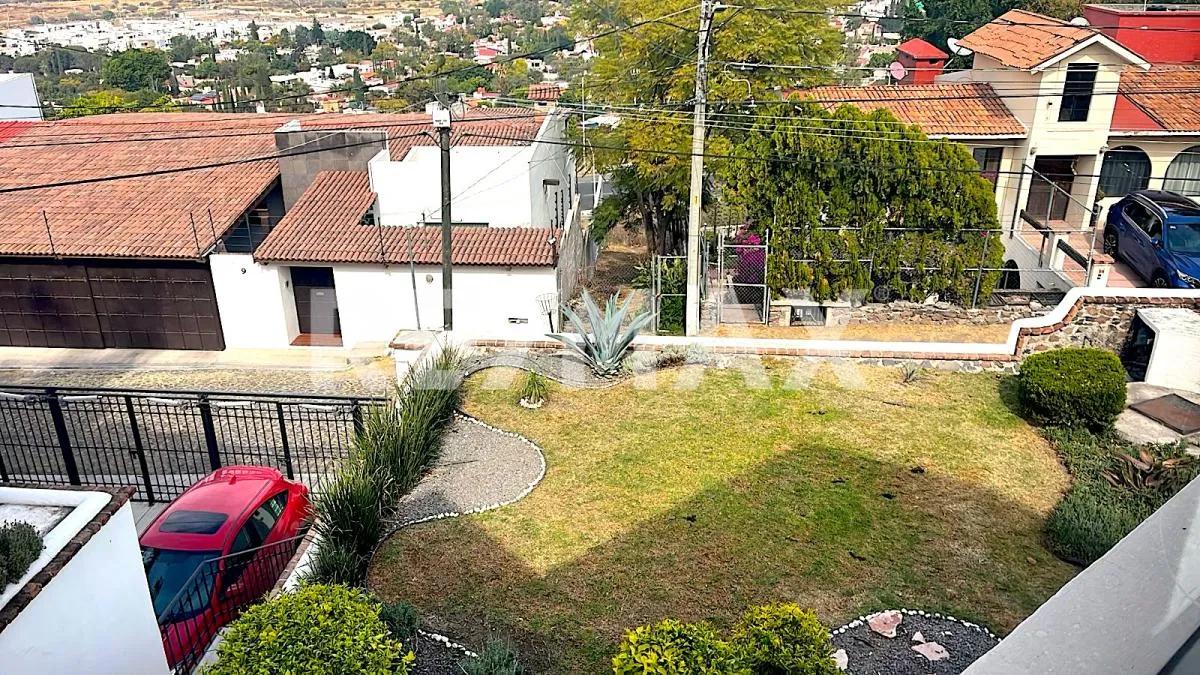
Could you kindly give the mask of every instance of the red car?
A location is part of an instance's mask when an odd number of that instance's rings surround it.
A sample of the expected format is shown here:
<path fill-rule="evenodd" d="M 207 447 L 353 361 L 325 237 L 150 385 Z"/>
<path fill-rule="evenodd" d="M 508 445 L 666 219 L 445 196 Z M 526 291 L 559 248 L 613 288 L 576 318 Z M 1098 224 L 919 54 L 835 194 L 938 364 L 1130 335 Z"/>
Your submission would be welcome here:
<path fill-rule="evenodd" d="M 275 469 L 253 466 L 231 466 L 220 469 L 198 482 L 173 501 L 140 536 L 142 555 L 154 609 L 162 632 L 166 654 L 171 667 L 186 671 L 193 666 L 220 628 L 236 618 L 242 609 L 261 598 L 276 582 L 296 550 L 310 511 L 308 487 L 286 479 Z"/>

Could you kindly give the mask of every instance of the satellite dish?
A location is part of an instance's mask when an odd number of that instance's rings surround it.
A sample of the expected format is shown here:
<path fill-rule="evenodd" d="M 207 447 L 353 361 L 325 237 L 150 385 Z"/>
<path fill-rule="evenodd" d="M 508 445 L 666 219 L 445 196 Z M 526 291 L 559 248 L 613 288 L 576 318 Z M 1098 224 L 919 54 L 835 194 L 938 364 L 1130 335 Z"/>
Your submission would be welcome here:
<path fill-rule="evenodd" d="M 899 61 L 893 61 L 888 67 L 888 71 L 892 78 L 897 81 L 902 81 L 908 73 L 906 68 Z"/>
<path fill-rule="evenodd" d="M 972 50 L 962 45 L 959 39 L 951 37 L 947 39 L 947 46 L 953 54 L 960 56 L 967 56 L 973 54 Z"/>
<path fill-rule="evenodd" d="M 1082 27 L 1086 27 L 1090 25 L 1090 22 L 1086 18 L 1082 17 L 1075 17 L 1070 20 L 1069 23 L 1074 26 Z"/>

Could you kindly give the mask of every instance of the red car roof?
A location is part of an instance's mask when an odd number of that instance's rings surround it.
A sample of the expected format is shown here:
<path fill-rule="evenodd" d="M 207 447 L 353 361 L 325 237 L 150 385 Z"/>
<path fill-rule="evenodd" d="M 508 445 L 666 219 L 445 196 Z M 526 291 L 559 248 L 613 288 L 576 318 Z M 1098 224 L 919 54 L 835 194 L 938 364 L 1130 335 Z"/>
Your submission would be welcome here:
<path fill-rule="evenodd" d="M 232 537 L 243 516 L 257 505 L 268 491 L 274 492 L 287 487 L 287 483 L 279 471 L 271 468 L 255 466 L 230 466 L 219 469 L 192 486 L 169 505 L 140 537 L 140 545 L 166 549 L 223 551 L 227 540 Z M 219 527 L 210 533 L 162 532 L 161 527 L 172 514 L 182 511 L 200 511 L 224 514 L 228 517 Z"/>

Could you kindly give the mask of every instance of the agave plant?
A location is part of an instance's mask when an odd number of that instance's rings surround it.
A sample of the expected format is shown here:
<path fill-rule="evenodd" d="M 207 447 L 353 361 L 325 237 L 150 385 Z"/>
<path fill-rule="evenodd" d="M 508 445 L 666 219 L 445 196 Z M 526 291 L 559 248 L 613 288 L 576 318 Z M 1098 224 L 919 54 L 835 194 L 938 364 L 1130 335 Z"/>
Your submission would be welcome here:
<path fill-rule="evenodd" d="M 567 306 L 562 309 L 579 336 L 579 340 L 560 334 L 547 334 L 552 338 L 561 342 L 577 352 L 599 376 L 610 376 L 619 372 L 624 357 L 637 333 L 651 322 L 653 314 L 646 312 L 633 317 L 623 329 L 622 325 L 628 313 L 632 297 L 627 298 L 625 302 L 618 307 L 618 296 L 614 293 L 608 300 L 603 314 L 586 289 L 583 296 L 590 332 L 585 327 L 579 316 Z"/>
<path fill-rule="evenodd" d="M 1101 471 L 1106 480 L 1115 487 L 1121 487 L 1136 491 L 1144 491 L 1166 489 L 1172 493 L 1189 481 L 1193 474 L 1197 459 L 1183 454 L 1169 454 L 1165 456 L 1141 448 L 1136 455 L 1121 453 L 1114 453 L 1114 467 L 1110 470 Z"/>

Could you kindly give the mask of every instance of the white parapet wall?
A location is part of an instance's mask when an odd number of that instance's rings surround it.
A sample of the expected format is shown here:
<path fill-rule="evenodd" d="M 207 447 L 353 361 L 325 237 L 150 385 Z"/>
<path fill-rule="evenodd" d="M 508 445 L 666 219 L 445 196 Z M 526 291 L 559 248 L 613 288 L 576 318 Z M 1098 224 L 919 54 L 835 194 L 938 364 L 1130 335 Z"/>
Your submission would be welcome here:
<path fill-rule="evenodd" d="M 19 505 L 27 509 L 60 510 L 66 513 L 42 536 L 46 548 L 22 579 L 6 587 L 0 595 L 0 671 L 6 675 L 86 673 L 100 675 L 157 675 L 169 672 L 143 569 L 135 521 L 130 505 L 122 495 L 98 491 L 0 487 L 0 506 Z"/>
<path fill-rule="evenodd" d="M 1187 309 L 1150 307 L 1139 309 L 1137 315 L 1141 320 L 1155 335 L 1151 356 L 1144 379 L 1145 383 L 1167 388 L 1200 392 L 1200 314 Z"/>

